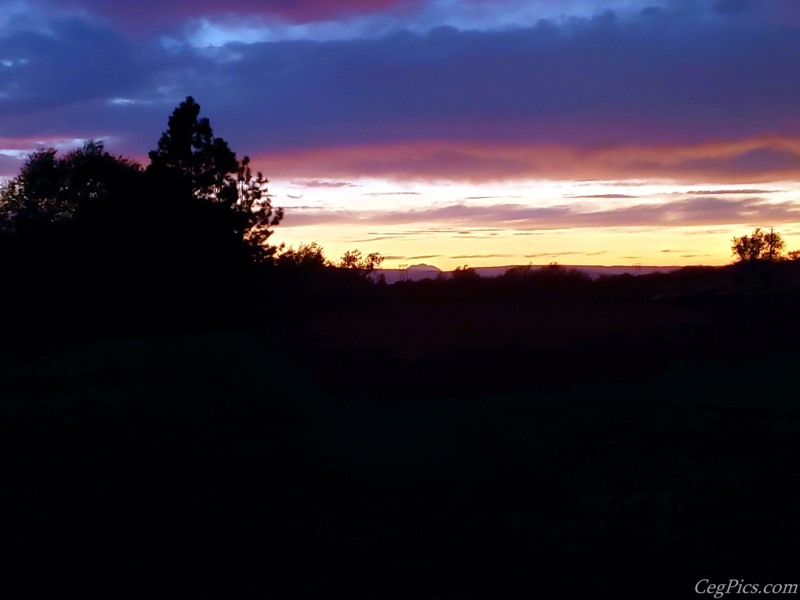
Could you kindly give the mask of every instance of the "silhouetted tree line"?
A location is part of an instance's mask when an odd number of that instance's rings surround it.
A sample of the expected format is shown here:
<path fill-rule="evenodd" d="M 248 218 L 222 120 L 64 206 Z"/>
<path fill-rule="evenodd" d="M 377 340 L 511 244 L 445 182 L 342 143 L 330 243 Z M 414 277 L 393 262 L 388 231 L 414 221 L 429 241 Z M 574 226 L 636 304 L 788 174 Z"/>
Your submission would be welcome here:
<path fill-rule="evenodd" d="M 786 254 L 781 234 L 756 229 L 751 235 L 733 239 L 732 251 L 741 264 L 733 265 L 734 276 L 712 269 L 685 269 L 669 275 L 622 276 L 593 280 L 583 272 L 553 264 L 542 268 L 514 267 L 497 279 L 483 279 L 467 266 L 455 270 L 448 279 L 381 286 L 374 274 L 384 260 L 380 254 L 349 250 L 337 262 L 329 260 L 316 242 L 288 248 L 269 244 L 270 236 L 283 217 L 283 210 L 273 207 L 264 175 L 251 170 L 249 157 L 239 159 L 222 138 L 215 137 L 208 118 L 200 118 L 200 106 L 189 96 L 172 113 L 147 166 L 110 153 L 96 140 L 61 156 L 51 147 L 31 153 L 17 176 L 0 187 L 0 264 L 4 293 L 0 304 L 6 316 L 5 329 L 107 331 L 173 327 L 200 327 L 238 322 L 288 326 L 318 306 L 399 299 L 426 302 L 489 302 L 506 299 L 528 302 L 597 299 L 647 300 L 658 294 L 674 294 L 795 289 L 797 274 L 795 253 Z M 758 264 L 784 264 L 778 275 Z"/>
<path fill-rule="evenodd" d="M 370 275 L 384 260 L 377 252 L 364 256 L 358 250 L 347 251 L 338 262 L 329 261 L 316 242 L 291 249 L 269 244 L 271 234 L 284 217 L 282 209 L 273 207 L 264 174 L 252 172 L 249 157 L 239 159 L 224 139 L 215 136 L 208 119 L 200 117 L 200 105 L 190 96 L 173 111 L 147 166 L 107 152 L 102 142 L 92 141 L 62 156 L 49 147 L 30 154 L 18 175 L 0 188 L 0 266 L 6 291 L 1 302 L 6 314 L 17 316 L 6 329 L 54 331 L 101 331 L 153 329 L 176 326 L 195 327 L 257 320 L 287 324 L 321 296 L 346 297 L 364 293 Z M 274 319 L 275 311 L 291 312 Z"/>
<path fill-rule="evenodd" d="M 796 298 L 800 292 L 800 261 L 783 261 L 736 264 L 719 267 L 697 266 L 682 267 L 673 271 L 601 276 L 593 279 L 583 271 L 559 265 L 513 267 L 497 278 L 480 277 L 473 269 L 461 268 L 446 276 L 418 281 L 404 281 L 386 287 L 385 296 L 401 305 L 480 305 L 489 310 L 500 309 L 505 303 L 532 308 L 545 305 L 572 305 L 577 310 L 590 310 L 591 304 L 610 302 L 653 303 L 672 304 L 711 312 L 720 306 L 740 303 L 771 302 L 765 295 Z"/>
<path fill-rule="evenodd" d="M 252 174 L 247 156 L 239 160 L 223 139 L 214 136 L 208 119 L 199 117 L 200 106 L 190 97 L 175 109 L 146 169 L 132 160 L 107 153 L 102 143 L 93 141 L 60 157 L 54 149 L 40 149 L 29 156 L 19 174 L 0 189 L 0 264 L 5 292 L 2 302 L 6 314 L 20 317 L 14 324 L 25 330 L 36 326 L 44 330 L 75 326 L 122 328 L 160 327 L 166 324 L 204 324 L 228 321 L 233 316 L 247 312 L 253 299 L 254 269 L 270 260 L 275 250 L 267 241 L 284 214 L 272 206 L 262 173 Z"/>
<path fill-rule="evenodd" d="M 629 277 L 636 285 L 630 286 L 626 277 L 604 277 L 594 280 L 585 272 L 553 263 L 542 268 L 531 265 L 512 267 L 498 277 L 481 277 L 475 269 L 466 266 L 460 267 L 448 275 L 442 273 L 438 278 L 415 281 L 402 281 L 388 287 L 387 294 L 395 298 L 427 304 L 457 303 L 462 304 L 485 304 L 489 306 L 493 303 L 508 302 L 532 305 L 544 302 L 582 302 L 587 300 L 618 299 L 624 296 L 634 296 L 647 299 L 653 286 L 644 283 L 649 280 L 649 276 Z"/>

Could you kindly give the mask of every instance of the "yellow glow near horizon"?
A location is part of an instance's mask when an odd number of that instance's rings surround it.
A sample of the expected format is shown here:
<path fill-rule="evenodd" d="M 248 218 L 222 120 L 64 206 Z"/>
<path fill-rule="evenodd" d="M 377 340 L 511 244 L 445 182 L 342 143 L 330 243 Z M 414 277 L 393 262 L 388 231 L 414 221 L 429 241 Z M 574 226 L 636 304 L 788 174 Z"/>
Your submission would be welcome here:
<path fill-rule="evenodd" d="M 723 265 L 731 262 L 731 237 L 749 233 L 755 227 L 774 227 L 785 237 L 788 249 L 800 249 L 800 220 L 794 212 L 800 193 L 798 182 L 745 185 L 695 184 L 690 186 L 666 182 L 629 181 L 617 182 L 534 181 L 492 184 L 442 184 L 361 180 L 352 182 L 320 181 L 272 182 L 273 204 L 286 208 L 286 219 L 276 230 L 271 242 L 291 246 L 317 241 L 330 259 L 338 259 L 346 250 L 359 249 L 364 253 L 379 252 L 386 257 L 384 268 L 396 268 L 403 264 L 427 263 L 447 271 L 466 264 L 472 267 L 535 264 L 684 266 L 689 265 Z M 653 218 L 653 223 L 626 222 Z M 733 206 L 737 214 L 725 214 Z M 696 213 L 699 223 L 690 222 Z"/>

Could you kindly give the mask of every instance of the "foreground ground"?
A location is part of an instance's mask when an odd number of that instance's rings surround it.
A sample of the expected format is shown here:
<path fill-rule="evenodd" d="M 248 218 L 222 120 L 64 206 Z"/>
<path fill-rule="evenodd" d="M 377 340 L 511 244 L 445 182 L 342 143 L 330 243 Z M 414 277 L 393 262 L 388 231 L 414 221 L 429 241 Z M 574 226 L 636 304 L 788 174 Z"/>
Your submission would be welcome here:
<path fill-rule="evenodd" d="M 800 359 L 792 344 L 794 299 L 783 299 L 763 312 L 744 307 L 665 306 L 643 303 L 565 308 L 562 302 L 517 315 L 510 309 L 490 317 L 478 307 L 407 309 L 392 314 L 336 308 L 318 312 L 308 329 L 294 339 L 277 339 L 265 330 L 238 330 L 4 344 L 0 366 L 0 495 L 3 598 L 692 598 L 698 580 L 796 583 L 800 544 L 800 481 L 795 464 L 800 453 L 800 410 L 796 380 Z"/>

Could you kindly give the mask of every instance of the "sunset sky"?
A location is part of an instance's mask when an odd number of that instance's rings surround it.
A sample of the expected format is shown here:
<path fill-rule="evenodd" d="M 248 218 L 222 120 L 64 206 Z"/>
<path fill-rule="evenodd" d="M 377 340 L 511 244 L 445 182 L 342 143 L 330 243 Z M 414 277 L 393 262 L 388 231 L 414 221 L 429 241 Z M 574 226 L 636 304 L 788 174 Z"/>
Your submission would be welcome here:
<path fill-rule="evenodd" d="M 445 268 L 530 263 L 683 265 L 729 263 L 731 237 L 770 225 L 785 235 L 790 249 L 800 249 L 800 0 L 327 0 L 193 0 L 0 0 L 0 177 L 14 176 L 28 152 L 42 145 L 68 149 L 90 138 L 104 140 L 109 151 L 146 161 L 175 106 L 190 94 L 239 156 L 247 154 L 270 179 L 274 205 L 285 207 L 287 217 L 272 239 L 277 243 L 319 242 L 332 258 L 351 248 L 384 253 L 387 267 L 423 262 Z"/>

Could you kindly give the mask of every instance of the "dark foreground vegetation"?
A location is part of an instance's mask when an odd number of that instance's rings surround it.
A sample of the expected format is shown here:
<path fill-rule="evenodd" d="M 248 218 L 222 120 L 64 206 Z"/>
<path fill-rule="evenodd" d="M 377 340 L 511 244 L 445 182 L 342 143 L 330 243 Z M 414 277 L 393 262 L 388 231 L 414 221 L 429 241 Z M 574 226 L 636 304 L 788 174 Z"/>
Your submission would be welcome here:
<path fill-rule="evenodd" d="M 798 354 L 800 275 L 796 262 L 746 261 L 730 267 L 592 280 L 565 268 L 519 269 L 489 281 L 464 270 L 447 280 L 381 285 L 365 278 L 371 264 L 333 269 L 312 252 L 292 252 L 282 259 L 264 244 L 280 213 L 240 210 L 243 187 L 228 198 L 225 176 L 210 184 L 122 164 L 131 180 L 119 189 L 103 187 L 62 218 L 38 208 L 30 218 L 8 217 L 2 240 L 4 336 L 0 345 L 0 491 L 3 598 L 694 598 L 696 582 L 796 583 L 800 556 Z M 91 147 L 85 153 L 120 168 L 119 160 Z M 262 185 L 245 174 L 229 179 L 252 187 Z M 233 159 L 228 175 L 247 166 Z"/>

